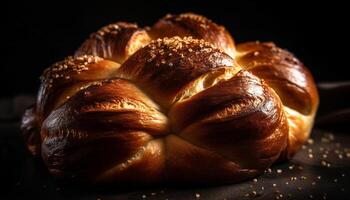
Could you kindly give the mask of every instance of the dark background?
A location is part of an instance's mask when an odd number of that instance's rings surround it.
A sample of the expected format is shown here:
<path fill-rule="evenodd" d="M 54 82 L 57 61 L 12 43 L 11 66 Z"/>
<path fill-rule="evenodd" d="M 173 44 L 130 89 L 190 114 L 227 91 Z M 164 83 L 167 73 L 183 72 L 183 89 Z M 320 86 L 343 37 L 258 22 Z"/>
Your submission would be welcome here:
<path fill-rule="evenodd" d="M 57 2 L 48 1 L 44 2 L 23 1 L 25 2 L 12 1 L 6 2 L 5 35 L 2 42 L 6 58 L 1 67 L 1 85 L 5 86 L 1 92 L 2 96 L 13 96 L 21 93 L 28 94 L 35 94 L 39 84 L 39 77 L 43 69 L 73 53 L 90 33 L 109 23 L 120 21 L 136 22 L 141 26 L 151 25 L 168 13 L 178 13 L 192 11 L 206 16 L 219 24 L 223 25 L 230 31 L 237 43 L 252 40 L 273 41 L 278 45 L 291 51 L 311 70 L 317 82 L 326 81 L 341 81 L 350 79 L 348 73 L 350 56 L 348 48 L 349 44 L 349 16 L 348 6 L 337 3 L 333 1 L 312 3 L 292 1 L 265 2 L 242 1 L 234 2 L 217 0 L 213 1 L 115 1 L 108 2 L 98 1 L 94 3 L 85 1 Z"/>

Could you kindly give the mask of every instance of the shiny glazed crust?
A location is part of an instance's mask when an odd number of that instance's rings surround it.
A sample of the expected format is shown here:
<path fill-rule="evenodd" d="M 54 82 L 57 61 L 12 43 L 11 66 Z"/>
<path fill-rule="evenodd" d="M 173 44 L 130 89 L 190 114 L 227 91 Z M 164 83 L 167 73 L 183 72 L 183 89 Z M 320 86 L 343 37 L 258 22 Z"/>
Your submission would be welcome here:
<path fill-rule="evenodd" d="M 76 52 L 75 55 L 53 65 L 44 71 L 36 105 L 28 109 L 22 119 L 22 128 L 28 148 L 33 155 L 41 155 L 50 172 L 57 178 L 92 183 L 144 184 L 151 183 L 215 183 L 238 182 L 258 175 L 275 162 L 290 159 L 297 151 L 309 135 L 318 104 L 318 94 L 311 74 L 291 53 L 277 47 L 272 43 L 248 42 L 235 46 L 233 39 L 225 28 L 200 15 L 188 13 L 177 15 L 167 15 L 150 28 L 143 29 L 134 24 L 120 22 L 106 26 L 89 37 Z"/>

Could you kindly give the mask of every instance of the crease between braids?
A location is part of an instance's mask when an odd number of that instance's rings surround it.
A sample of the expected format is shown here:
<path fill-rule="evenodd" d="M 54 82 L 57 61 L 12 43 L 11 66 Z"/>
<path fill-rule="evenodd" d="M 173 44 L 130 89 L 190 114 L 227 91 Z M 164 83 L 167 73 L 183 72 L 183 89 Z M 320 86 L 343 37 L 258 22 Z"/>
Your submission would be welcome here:
<path fill-rule="evenodd" d="M 318 97 L 311 74 L 293 55 L 271 43 L 245 43 L 235 46 L 232 38 L 224 28 L 201 16 L 189 13 L 177 15 L 168 15 L 156 23 L 153 27 L 144 29 L 138 28 L 136 24 L 121 22 L 109 25 L 94 33 L 83 43 L 74 56 L 56 64 L 46 70 L 43 75 L 36 108 L 28 109 L 23 117 L 22 128 L 28 146 L 33 154 L 41 154 L 50 172 L 56 177 L 86 182 L 112 182 L 133 184 L 163 182 L 193 182 L 200 183 L 223 182 L 237 182 L 257 175 L 276 161 L 289 159 L 299 148 L 309 135 L 318 103 Z"/>

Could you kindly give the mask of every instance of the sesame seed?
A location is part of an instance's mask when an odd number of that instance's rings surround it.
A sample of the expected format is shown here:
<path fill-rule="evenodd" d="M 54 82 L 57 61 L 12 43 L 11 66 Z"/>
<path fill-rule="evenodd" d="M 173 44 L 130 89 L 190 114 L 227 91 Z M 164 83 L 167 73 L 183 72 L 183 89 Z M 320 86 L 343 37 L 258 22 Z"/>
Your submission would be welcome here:
<path fill-rule="evenodd" d="M 322 159 L 321 164 L 322 166 L 326 166 L 327 164 L 327 162 L 323 160 Z"/>
<path fill-rule="evenodd" d="M 70 56 L 61 61 L 54 64 L 50 67 L 45 70 L 44 71 L 42 76 L 41 77 L 41 81 L 50 83 L 49 88 L 50 88 L 55 84 L 54 82 L 59 79 L 63 78 L 67 80 L 71 79 L 71 75 L 72 73 L 79 74 L 83 71 L 90 69 L 86 66 L 90 64 L 96 63 L 102 60 L 102 58 L 96 56 L 88 55 L 83 55 L 85 56 L 80 56 L 75 58 Z"/>
<path fill-rule="evenodd" d="M 114 23 L 103 27 L 95 33 L 91 34 L 90 37 L 91 38 L 99 38 L 109 36 L 116 35 L 124 28 L 125 30 L 125 28 L 129 29 L 132 28 L 136 29 L 137 27 L 137 25 L 136 24 L 118 23 Z"/>
<path fill-rule="evenodd" d="M 307 140 L 307 143 L 310 145 L 314 144 L 314 140 L 310 138 L 310 139 Z"/>
<path fill-rule="evenodd" d="M 209 27 L 209 26 L 204 24 L 200 24 L 200 28 L 201 27 L 205 29 L 208 29 Z"/>
<path fill-rule="evenodd" d="M 147 58 L 147 62 L 152 62 L 155 58 L 159 56 L 163 56 L 165 53 L 169 56 L 173 56 L 174 55 L 179 56 L 184 59 L 184 55 L 180 52 L 184 52 L 186 50 L 190 53 L 194 52 L 195 53 L 199 53 L 199 51 L 203 51 L 205 49 L 215 50 L 219 51 L 219 49 L 217 48 L 212 44 L 203 40 L 201 40 L 195 39 L 191 37 L 187 37 L 181 38 L 177 36 L 170 38 L 165 37 L 165 38 L 154 40 L 145 47 L 148 48 L 148 52 L 149 54 Z M 162 59 L 160 63 L 164 64 L 166 63 L 166 59 Z M 199 46 L 203 47 L 204 48 L 199 48 Z"/>

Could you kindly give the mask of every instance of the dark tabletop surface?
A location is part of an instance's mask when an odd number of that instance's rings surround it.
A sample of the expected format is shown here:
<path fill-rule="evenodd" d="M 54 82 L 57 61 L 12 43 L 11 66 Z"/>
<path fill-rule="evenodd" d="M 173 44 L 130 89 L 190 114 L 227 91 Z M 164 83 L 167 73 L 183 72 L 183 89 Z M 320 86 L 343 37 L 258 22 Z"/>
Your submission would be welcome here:
<path fill-rule="evenodd" d="M 35 159 L 29 155 L 24 146 L 19 129 L 19 120 L 24 108 L 35 99 L 30 96 L 18 96 L 14 98 L 0 99 L 0 161 L 1 187 L 0 199 L 22 199 L 26 198 L 43 199 L 95 199 L 170 199 L 254 199 L 349 199 L 350 191 L 350 130 L 346 126 L 350 123 L 349 106 L 349 83 L 333 84 L 319 84 L 321 103 L 316 125 L 309 140 L 291 161 L 274 165 L 263 174 L 255 179 L 236 184 L 208 186 L 189 186 L 185 184 L 174 186 L 149 186 L 145 188 L 139 188 L 123 186 L 86 187 L 65 184 L 55 181 L 48 173 L 40 160 Z"/>

